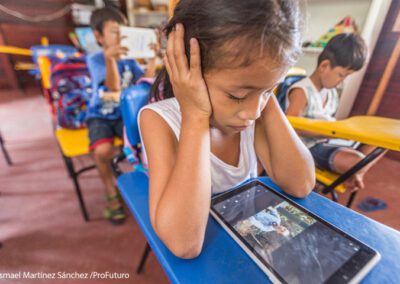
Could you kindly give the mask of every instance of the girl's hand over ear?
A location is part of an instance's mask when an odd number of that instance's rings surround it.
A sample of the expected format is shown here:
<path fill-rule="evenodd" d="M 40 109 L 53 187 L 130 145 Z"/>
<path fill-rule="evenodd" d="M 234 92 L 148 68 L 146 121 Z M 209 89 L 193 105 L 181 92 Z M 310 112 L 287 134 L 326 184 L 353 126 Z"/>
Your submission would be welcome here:
<path fill-rule="evenodd" d="M 183 117 L 197 115 L 211 117 L 212 109 L 206 84 L 202 75 L 201 69 L 200 50 L 198 41 L 193 37 L 190 41 L 190 62 L 189 65 L 185 54 L 184 39 L 184 28 L 182 24 L 177 24 L 174 31 L 170 32 L 168 40 L 166 56 L 164 58 L 165 65 L 172 85 L 174 94 L 179 103 Z"/>

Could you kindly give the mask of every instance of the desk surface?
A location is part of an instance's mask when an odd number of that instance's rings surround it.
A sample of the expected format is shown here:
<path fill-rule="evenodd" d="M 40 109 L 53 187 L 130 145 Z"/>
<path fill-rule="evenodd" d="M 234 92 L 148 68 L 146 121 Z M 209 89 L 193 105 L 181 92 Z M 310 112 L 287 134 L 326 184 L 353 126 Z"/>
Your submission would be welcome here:
<path fill-rule="evenodd" d="M 126 173 L 118 178 L 118 185 L 123 197 L 141 228 L 160 263 L 170 279 L 174 283 L 270 283 L 269 279 L 221 227 L 210 217 L 206 232 L 205 242 L 202 253 L 198 258 L 191 260 L 185 260 L 175 257 L 164 245 L 155 234 L 150 224 L 148 202 L 148 177 L 142 173 L 137 172 L 133 173 Z M 362 283 L 400 283 L 400 233 L 386 226 L 372 220 L 315 193 L 311 193 L 307 198 L 301 200 L 291 198 L 311 211 L 380 252 L 382 259 L 366 277 Z M 280 192 L 279 188 L 264 176 L 261 181 Z"/>
<path fill-rule="evenodd" d="M 343 120 L 333 121 L 326 121 L 310 119 L 299 117 L 288 116 L 288 119 L 294 128 L 302 130 L 306 130 L 333 137 L 358 141 L 362 143 L 397 151 L 400 151 L 400 120 L 371 116 L 354 116 Z"/>

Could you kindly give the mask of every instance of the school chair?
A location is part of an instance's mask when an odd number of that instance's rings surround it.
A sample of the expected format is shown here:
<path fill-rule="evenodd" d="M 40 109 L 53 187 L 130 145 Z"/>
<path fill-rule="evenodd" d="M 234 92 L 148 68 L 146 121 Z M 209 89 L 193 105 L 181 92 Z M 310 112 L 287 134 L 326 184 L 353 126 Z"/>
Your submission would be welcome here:
<path fill-rule="evenodd" d="M 346 119 L 335 121 L 328 121 L 309 119 L 301 117 L 288 117 L 289 122 L 297 129 L 310 131 L 327 136 L 355 141 L 376 147 L 373 151 L 364 158 L 345 173 L 338 175 L 334 175 L 333 182 L 326 186 L 322 191 L 324 193 L 329 193 L 333 191 L 335 187 L 341 184 L 358 171 L 381 156 L 387 150 L 400 151 L 400 120 L 374 116 L 354 116 Z M 356 191 L 351 193 L 346 206 L 350 208 L 358 192 Z"/>
<path fill-rule="evenodd" d="M 132 164 L 134 172 L 143 172 L 147 175 L 147 171 L 142 164 L 143 163 L 141 149 L 141 141 L 138 124 L 138 115 L 141 108 L 149 102 L 149 94 L 151 86 L 153 80 L 144 79 L 138 81 L 137 85 L 132 86 L 122 91 L 120 104 L 122 116 L 126 133 L 127 141 L 124 141 L 125 146 L 122 153 L 113 159 L 113 171 L 116 178 L 120 177 L 123 173 L 118 164 L 122 161 L 127 158 L 130 163 Z M 143 271 L 144 266 L 151 249 L 148 243 L 146 242 L 140 261 L 136 268 L 136 273 L 139 274 Z"/>
<path fill-rule="evenodd" d="M 141 108 L 149 103 L 149 95 L 154 79 L 150 78 L 140 78 L 137 83 L 123 90 L 120 97 L 120 105 L 121 113 L 124 125 L 125 135 L 123 152 L 115 158 L 113 163 L 114 175 L 119 176 L 122 172 L 117 165 L 126 157 L 132 166 L 134 171 L 145 171 L 142 159 L 141 140 L 138 123 L 138 115 Z"/>
<path fill-rule="evenodd" d="M 94 164 L 77 169 L 75 167 L 72 159 L 75 158 L 90 154 L 89 147 L 88 128 L 78 129 L 74 129 L 58 128 L 55 133 L 59 147 L 69 175 L 73 182 L 78 199 L 82 214 L 85 221 L 89 221 L 89 217 L 81 191 L 79 183 L 78 178 L 81 174 L 92 169 L 96 169 L 96 165 Z M 119 148 L 123 144 L 121 139 L 115 137 L 114 142 L 114 146 Z"/>
<path fill-rule="evenodd" d="M 37 63 L 41 78 L 41 84 L 46 100 L 50 107 L 55 134 L 60 151 L 69 175 L 73 182 L 84 220 L 89 222 L 89 217 L 82 194 L 78 178 L 83 173 L 96 168 L 94 163 L 88 166 L 85 166 L 79 169 L 76 169 L 73 162 L 73 159 L 90 154 L 89 145 L 88 130 L 87 128 L 75 129 L 68 129 L 57 126 L 55 116 L 57 112 L 53 103 L 53 98 L 51 92 L 51 64 L 50 60 L 47 56 L 52 53 L 63 52 L 63 51 L 69 54 L 73 53 L 75 49 L 57 45 L 45 47 L 39 46 L 36 48 L 32 48 L 32 52 L 36 55 L 35 62 Z M 114 146 L 119 147 L 122 145 L 122 140 L 116 137 L 114 140 Z"/>

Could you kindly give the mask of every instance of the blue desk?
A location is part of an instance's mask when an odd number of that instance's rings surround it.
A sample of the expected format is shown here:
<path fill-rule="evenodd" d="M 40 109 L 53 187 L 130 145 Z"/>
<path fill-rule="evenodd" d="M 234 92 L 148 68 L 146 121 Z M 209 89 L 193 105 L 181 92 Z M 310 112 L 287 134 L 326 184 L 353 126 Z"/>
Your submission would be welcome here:
<path fill-rule="evenodd" d="M 148 177 L 142 173 L 137 172 L 124 174 L 118 178 L 118 185 L 123 197 L 141 228 L 157 258 L 173 283 L 252 283 L 270 283 L 268 278 L 222 228 L 210 216 L 206 233 L 205 242 L 202 253 L 198 258 L 191 260 L 183 260 L 174 256 L 157 237 L 150 224 L 148 202 Z M 306 199 L 293 199 L 298 203 L 346 232 L 359 239 L 380 252 L 382 259 L 372 271 L 368 274 L 362 283 L 400 283 L 400 233 L 388 227 L 363 216 L 326 198 L 312 192 Z M 267 178 L 263 177 L 259 180 L 280 192 L 282 191 Z"/>

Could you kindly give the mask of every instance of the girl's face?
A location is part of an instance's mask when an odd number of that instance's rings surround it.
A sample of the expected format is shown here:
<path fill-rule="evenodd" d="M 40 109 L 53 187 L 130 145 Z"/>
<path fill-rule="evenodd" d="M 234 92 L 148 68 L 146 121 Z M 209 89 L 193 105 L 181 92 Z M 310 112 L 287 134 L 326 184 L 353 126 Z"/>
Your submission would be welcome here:
<path fill-rule="evenodd" d="M 271 65 L 271 61 L 263 60 L 259 60 L 246 67 L 241 67 L 230 69 L 214 69 L 204 74 L 210 97 L 213 113 L 210 120 L 211 127 L 215 127 L 227 135 L 237 133 L 243 130 L 254 123 L 261 115 L 274 89 L 283 78 L 288 69 L 288 66 L 276 66 L 276 64 Z"/>

